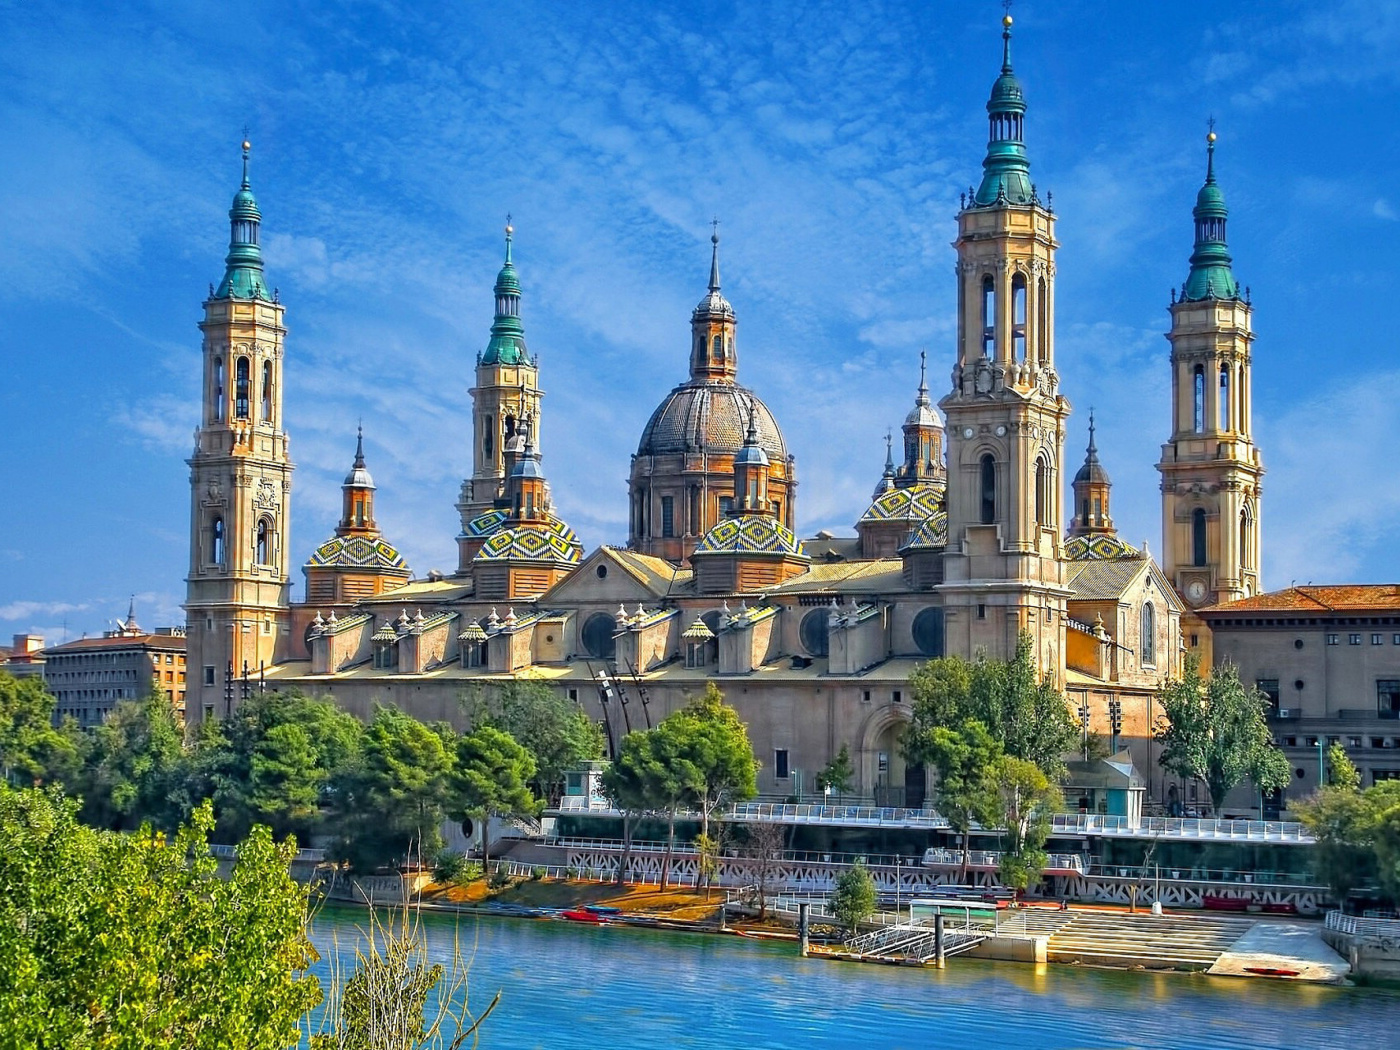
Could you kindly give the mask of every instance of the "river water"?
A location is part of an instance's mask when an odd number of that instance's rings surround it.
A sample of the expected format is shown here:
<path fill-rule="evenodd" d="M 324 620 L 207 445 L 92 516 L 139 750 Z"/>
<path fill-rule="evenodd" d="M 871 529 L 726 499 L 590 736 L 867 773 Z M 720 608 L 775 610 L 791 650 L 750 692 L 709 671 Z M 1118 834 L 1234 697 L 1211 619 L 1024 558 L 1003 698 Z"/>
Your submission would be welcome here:
<path fill-rule="evenodd" d="M 557 1050 L 701 1048 L 891 1050 L 898 1048 L 1156 1048 L 1216 1050 L 1235 1048 L 1400 1048 L 1400 992 L 1321 987 L 1279 981 L 1133 973 L 1055 965 L 1039 967 L 953 958 L 944 971 L 800 959 L 794 944 L 535 920 L 430 914 L 422 919 L 432 956 L 446 963 L 456 941 L 471 959 L 470 1002 L 479 1007 L 502 989 L 502 1001 L 483 1029 L 482 1047 Z M 325 983 L 334 956 L 350 967 L 364 911 L 330 909 L 320 914 L 312 933 L 324 957 L 317 972 Z"/>

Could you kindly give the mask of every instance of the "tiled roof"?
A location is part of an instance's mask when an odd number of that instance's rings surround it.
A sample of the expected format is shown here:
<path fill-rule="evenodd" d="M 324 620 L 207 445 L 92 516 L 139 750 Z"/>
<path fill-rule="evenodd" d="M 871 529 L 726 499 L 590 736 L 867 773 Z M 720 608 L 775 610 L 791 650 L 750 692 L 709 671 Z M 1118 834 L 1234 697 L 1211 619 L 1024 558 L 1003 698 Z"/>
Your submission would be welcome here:
<path fill-rule="evenodd" d="M 87 638 L 75 640 L 46 648 L 43 652 L 47 655 L 80 651 L 125 649 L 134 648 L 149 648 L 182 652 L 186 650 L 186 638 L 182 635 L 148 634 L 135 636 Z"/>
<path fill-rule="evenodd" d="M 353 535 L 333 537 L 316 549 L 308 561 L 307 568 L 332 567 L 408 571 L 408 566 L 398 551 L 390 544 L 381 538 Z"/>
<path fill-rule="evenodd" d="M 576 564 L 582 560 L 582 547 L 572 529 L 560 520 L 551 516 L 546 523 L 524 524 L 493 534 L 475 557 L 476 563 L 516 559 L 530 561 L 555 561 Z"/>
<path fill-rule="evenodd" d="M 786 461 L 787 453 L 783 437 L 771 412 L 751 391 L 732 382 L 718 381 L 690 381 L 673 389 L 659 405 L 646 425 L 638 449 L 638 455 L 664 455 L 696 451 L 733 455 L 743 446 L 751 405 L 755 413 L 760 445 L 772 460 Z"/>
<path fill-rule="evenodd" d="M 743 553 L 756 554 L 785 554 L 806 558 L 801 542 L 797 540 L 793 533 L 771 516 L 758 514 L 747 514 L 740 517 L 725 519 L 709 530 L 697 546 L 692 556 L 699 555 Z"/>
<path fill-rule="evenodd" d="M 662 558 L 625 549 L 610 546 L 606 548 L 618 563 L 642 583 L 659 595 L 664 594 L 671 589 L 673 584 L 689 579 L 692 573 L 689 569 L 678 569 L 670 562 Z"/>
<path fill-rule="evenodd" d="M 805 572 L 767 591 L 777 594 L 852 590 L 862 592 L 880 592 L 907 589 L 903 580 L 901 559 L 894 558 L 857 561 L 814 564 Z"/>
<path fill-rule="evenodd" d="M 1066 581 L 1074 600 L 1105 600 L 1119 598 L 1139 575 L 1148 569 L 1149 563 L 1146 559 L 1126 558 L 1111 561 L 1087 560 L 1069 562 L 1066 566 Z"/>
<path fill-rule="evenodd" d="M 933 515 L 918 524 L 900 546 L 898 551 L 902 554 L 909 550 L 929 550 L 947 548 L 947 515 L 945 511 L 939 510 Z"/>
<path fill-rule="evenodd" d="M 507 511 L 499 509 L 492 509 L 472 519 L 465 526 L 464 535 L 473 538 L 482 538 L 491 536 L 500 530 L 508 518 Z"/>
<path fill-rule="evenodd" d="M 1067 560 L 1111 560 L 1142 557 L 1140 552 L 1114 535 L 1102 535 L 1074 536 L 1066 539 L 1063 546 L 1064 556 Z"/>
<path fill-rule="evenodd" d="M 1256 611 L 1263 612 L 1348 613 L 1376 611 L 1393 612 L 1400 611 L 1400 584 L 1353 584 L 1349 585 L 1296 586 L 1210 607 L 1200 611 L 1206 613 L 1230 614 Z"/>
<path fill-rule="evenodd" d="M 932 518 L 939 513 L 944 494 L 944 486 L 925 483 L 903 488 L 893 488 L 877 497 L 861 517 L 860 524 L 889 521 L 914 523 Z"/>

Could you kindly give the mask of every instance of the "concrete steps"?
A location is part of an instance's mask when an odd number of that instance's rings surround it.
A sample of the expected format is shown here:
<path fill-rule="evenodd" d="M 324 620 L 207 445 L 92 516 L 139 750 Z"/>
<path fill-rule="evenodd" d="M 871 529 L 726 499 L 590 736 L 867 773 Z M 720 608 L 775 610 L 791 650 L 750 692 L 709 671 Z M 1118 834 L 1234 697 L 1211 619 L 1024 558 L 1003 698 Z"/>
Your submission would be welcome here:
<path fill-rule="evenodd" d="M 1138 966 L 1186 969 L 1210 969 L 1223 954 L 1256 924 L 1251 918 L 1162 916 L 1075 911 L 1070 922 L 1050 935 L 1046 954 L 1053 961 L 1122 966 Z"/>

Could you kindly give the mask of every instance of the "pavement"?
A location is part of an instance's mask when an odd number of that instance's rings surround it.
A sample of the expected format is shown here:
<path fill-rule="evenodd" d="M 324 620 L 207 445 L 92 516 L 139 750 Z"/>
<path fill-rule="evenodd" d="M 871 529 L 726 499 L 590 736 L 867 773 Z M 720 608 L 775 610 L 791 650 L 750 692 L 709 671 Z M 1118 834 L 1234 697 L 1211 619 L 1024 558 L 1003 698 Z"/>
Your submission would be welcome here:
<path fill-rule="evenodd" d="M 1257 923 L 1225 951 L 1206 972 L 1213 975 L 1242 976 L 1271 976 L 1295 980 L 1328 983 L 1341 983 L 1346 980 L 1350 969 L 1348 962 L 1322 940 L 1321 926 L 1262 921 Z"/>

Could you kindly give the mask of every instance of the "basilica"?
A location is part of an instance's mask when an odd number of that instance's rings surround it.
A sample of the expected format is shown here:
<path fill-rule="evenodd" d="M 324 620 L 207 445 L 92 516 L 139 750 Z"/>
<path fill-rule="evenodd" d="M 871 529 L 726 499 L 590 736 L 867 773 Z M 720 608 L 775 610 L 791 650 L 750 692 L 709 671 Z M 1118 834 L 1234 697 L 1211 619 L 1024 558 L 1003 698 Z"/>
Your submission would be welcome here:
<path fill-rule="evenodd" d="M 461 722 L 460 698 L 472 689 L 528 677 L 562 690 L 604 724 L 611 747 L 628 731 L 653 725 L 714 679 L 750 728 L 764 794 L 801 796 L 844 745 L 854 758 L 858 793 L 884 804 L 922 804 L 928 773 L 905 763 L 897 739 L 910 714 L 909 675 L 927 659 L 947 654 L 1006 658 L 1029 636 L 1036 667 L 1064 692 L 1085 733 L 1099 734 L 1146 774 L 1149 798 L 1166 795 L 1152 740 L 1157 690 L 1193 648 L 1209 662 L 1212 631 L 1198 611 L 1258 593 L 1263 463 L 1251 437 L 1251 302 L 1235 279 L 1226 240 L 1227 211 L 1209 135 L 1186 279 L 1170 300 L 1172 407 L 1161 455 L 1162 549 L 1128 545 L 1113 527 L 1110 478 L 1091 426 L 1084 456 L 1065 446 L 1071 404 L 1057 371 L 1055 338 L 1056 214 L 1030 179 L 1024 90 L 1012 67 L 1010 17 L 1003 24 L 1002 61 L 987 104 L 989 136 L 979 184 L 962 198 L 956 219 L 957 337 L 949 357 L 911 367 L 908 412 L 852 536 L 798 537 L 798 464 L 772 411 L 740 381 L 739 313 L 722 292 L 719 235 L 712 237 L 707 284 L 691 315 L 688 342 L 677 318 L 677 383 L 644 421 L 630 466 L 626 541 L 587 551 L 557 509 L 546 475 L 545 411 L 539 360 L 528 350 L 510 226 L 494 291 L 494 321 L 475 362 L 469 476 L 460 484 L 456 571 L 417 577 L 375 522 L 376 487 L 359 442 L 344 482 L 340 525 L 304 559 L 305 601 L 292 601 L 293 557 L 287 541 L 292 499 L 289 421 L 283 418 L 284 306 L 266 284 L 245 141 L 243 179 L 233 203 L 226 274 L 203 305 L 203 406 L 191 467 L 187 710 L 192 721 L 222 715 L 253 687 L 300 688 L 367 716 L 375 703 L 395 705 L 420 718 Z"/>

